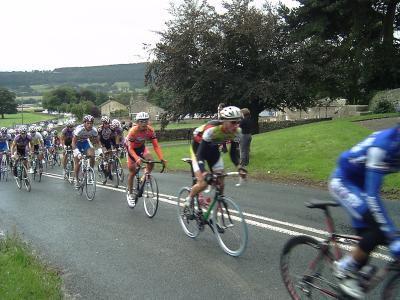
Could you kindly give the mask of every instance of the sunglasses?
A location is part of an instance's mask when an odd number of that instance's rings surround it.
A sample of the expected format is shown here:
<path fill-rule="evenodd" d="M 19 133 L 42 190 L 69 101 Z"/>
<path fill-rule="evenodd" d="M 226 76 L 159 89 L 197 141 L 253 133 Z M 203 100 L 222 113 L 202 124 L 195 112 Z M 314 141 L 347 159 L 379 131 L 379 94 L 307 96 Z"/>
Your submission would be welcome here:
<path fill-rule="evenodd" d="M 139 120 L 140 123 L 148 123 L 148 120 Z"/>
<path fill-rule="evenodd" d="M 240 124 L 240 121 L 231 121 L 229 122 L 233 125 L 237 125 Z"/>

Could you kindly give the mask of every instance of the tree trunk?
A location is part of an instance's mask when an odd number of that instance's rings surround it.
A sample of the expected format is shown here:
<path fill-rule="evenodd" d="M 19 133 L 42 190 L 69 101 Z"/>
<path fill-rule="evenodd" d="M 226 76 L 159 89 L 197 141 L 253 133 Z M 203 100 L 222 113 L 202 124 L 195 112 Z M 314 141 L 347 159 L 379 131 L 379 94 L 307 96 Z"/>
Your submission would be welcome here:
<path fill-rule="evenodd" d="M 4 113 L 1 113 L 2 117 L 3 120 L 4 118 Z"/>
<path fill-rule="evenodd" d="M 383 20 L 382 37 L 383 45 L 388 46 L 393 46 L 394 30 L 394 22 L 397 4 L 399 3 L 399 0 L 389 0 L 388 3 L 386 13 Z"/>

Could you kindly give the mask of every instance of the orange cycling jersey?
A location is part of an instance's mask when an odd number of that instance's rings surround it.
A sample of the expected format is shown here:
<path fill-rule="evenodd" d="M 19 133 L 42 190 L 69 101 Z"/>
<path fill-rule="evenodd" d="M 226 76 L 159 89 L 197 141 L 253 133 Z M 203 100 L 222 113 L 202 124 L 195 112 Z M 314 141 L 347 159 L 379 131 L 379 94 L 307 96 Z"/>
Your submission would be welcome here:
<path fill-rule="evenodd" d="M 135 160 L 135 161 L 139 158 L 135 152 L 136 151 L 130 151 L 132 150 L 140 148 L 144 146 L 146 140 L 151 140 L 152 143 L 155 151 L 160 160 L 163 160 L 163 158 L 160 147 L 159 147 L 154 129 L 150 126 L 148 124 L 145 130 L 140 130 L 139 126 L 137 125 L 133 127 L 132 127 L 129 132 L 127 136 L 127 140 L 129 141 L 129 146 L 128 150 L 131 155 Z"/>

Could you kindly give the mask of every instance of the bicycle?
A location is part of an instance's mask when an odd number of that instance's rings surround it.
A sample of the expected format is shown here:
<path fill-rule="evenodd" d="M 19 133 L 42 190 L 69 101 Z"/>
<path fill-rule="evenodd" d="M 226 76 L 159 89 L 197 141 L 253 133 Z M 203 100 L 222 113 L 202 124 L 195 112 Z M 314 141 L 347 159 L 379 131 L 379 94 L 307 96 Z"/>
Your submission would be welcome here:
<path fill-rule="evenodd" d="M 1 158 L 0 173 L 0 180 L 3 180 L 8 181 L 8 176 L 10 169 L 10 164 L 9 166 L 10 159 L 10 155 L 9 151 L 8 151 L 1 153 L 2 160 Z"/>
<path fill-rule="evenodd" d="M 231 176 L 238 176 L 240 172 L 229 172 L 225 174 L 211 174 L 211 179 L 207 181 L 215 191 L 214 196 L 210 204 L 205 208 L 200 204 L 199 195 L 195 196 L 189 207 L 186 204 L 186 198 L 190 195 L 191 187 L 182 187 L 178 194 L 178 205 L 177 203 L 179 223 L 186 235 L 192 238 L 196 238 L 204 229 L 207 224 L 215 235 L 219 245 L 226 254 L 233 256 L 240 256 L 245 251 L 248 240 L 248 229 L 242 212 L 239 206 L 229 197 L 222 195 L 221 186 L 217 183 L 219 178 Z M 190 165 L 192 177 L 192 185 L 196 183 L 196 178 L 193 171 L 192 160 L 188 158 L 181 159 Z"/>
<path fill-rule="evenodd" d="M 64 156 L 65 154 L 66 156 L 66 162 L 64 178 L 66 180 L 71 184 L 75 183 L 74 182 L 74 164 L 73 151 L 71 147 L 72 146 L 67 146 L 65 150 Z"/>
<path fill-rule="evenodd" d="M 119 186 L 120 182 L 122 183 L 124 179 L 124 172 L 119 158 L 117 154 L 119 150 L 115 149 L 111 150 L 107 150 L 104 154 L 111 153 L 111 156 L 106 160 L 104 156 L 100 154 L 100 160 L 98 164 L 98 175 L 101 179 L 104 176 L 103 184 L 105 184 L 107 180 L 107 178 L 109 178 L 114 182 L 113 186 L 117 188 Z"/>
<path fill-rule="evenodd" d="M 137 204 L 140 197 L 144 196 L 143 200 L 145 213 L 149 218 L 153 218 L 155 216 L 158 209 L 159 201 L 159 193 L 157 181 L 151 173 L 140 176 L 140 170 L 146 168 L 146 166 L 138 166 L 134 175 L 134 181 L 133 183 L 135 199 L 135 204 Z M 162 164 L 162 168 L 159 173 L 163 173 L 165 169 L 165 166 L 163 162 L 150 160 L 141 159 L 143 164 Z"/>
<path fill-rule="evenodd" d="M 33 176 L 33 180 L 37 180 L 39 183 L 41 180 L 43 171 L 43 167 L 42 160 L 38 158 L 38 157 L 41 152 L 35 152 L 31 161 L 31 166 L 33 171 L 32 178 Z"/>
<path fill-rule="evenodd" d="M 31 184 L 30 179 L 28 175 L 28 171 L 26 166 L 25 163 L 27 163 L 28 159 L 27 157 L 19 157 L 14 164 L 14 177 L 18 188 L 21 189 L 23 182 L 27 191 L 30 192 L 31 190 Z"/>
<path fill-rule="evenodd" d="M 87 200 L 91 201 L 94 199 L 96 191 L 96 179 L 95 174 L 93 169 L 90 165 L 90 157 L 86 156 L 87 155 L 82 155 L 82 157 L 79 163 L 80 163 L 79 171 L 78 176 L 78 192 L 81 196 L 83 192 L 84 188 Z"/>
<path fill-rule="evenodd" d="M 333 267 L 333 263 L 342 257 L 341 247 L 348 247 L 357 243 L 361 238 L 354 235 L 336 233 L 333 219 L 330 212 L 329 207 L 336 207 L 340 205 L 332 201 L 311 201 L 305 205 L 313 210 L 315 208 L 323 210 L 328 230 L 328 237 L 320 242 L 315 238 L 305 235 L 296 236 L 288 240 L 283 249 L 280 258 L 280 270 L 283 282 L 292 299 L 324 299 L 328 297 L 336 299 L 350 299 L 352 298 L 342 293 L 338 284 L 338 279 L 334 276 Z M 383 267 L 379 269 L 375 266 L 369 265 L 364 266 L 360 272 L 360 276 L 361 284 L 367 293 L 371 292 L 379 283 L 388 278 L 382 290 L 382 299 L 399 299 L 400 295 L 400 260 L 394 260 L 389 262 Z"/>

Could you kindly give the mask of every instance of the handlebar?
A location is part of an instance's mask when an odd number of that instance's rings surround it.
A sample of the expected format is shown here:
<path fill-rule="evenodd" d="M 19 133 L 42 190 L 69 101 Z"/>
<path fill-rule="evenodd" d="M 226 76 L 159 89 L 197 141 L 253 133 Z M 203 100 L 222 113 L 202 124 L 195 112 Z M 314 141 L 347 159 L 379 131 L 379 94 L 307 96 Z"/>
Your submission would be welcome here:
<path fill-rule="evenodd" d="M 163 173 L 165 169 L 165 163 L 162 161 L 146 160 L 142 158 L 141 159 L 142 162 L 148 164 L 146 163 L 155 164 L 162 164 L 162 170 L 161 168 L 160 173 Z M 145 168 L 143 165 L 141 168 Z"/>

